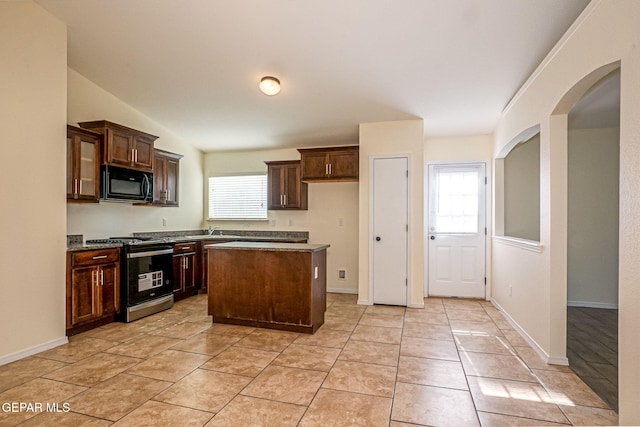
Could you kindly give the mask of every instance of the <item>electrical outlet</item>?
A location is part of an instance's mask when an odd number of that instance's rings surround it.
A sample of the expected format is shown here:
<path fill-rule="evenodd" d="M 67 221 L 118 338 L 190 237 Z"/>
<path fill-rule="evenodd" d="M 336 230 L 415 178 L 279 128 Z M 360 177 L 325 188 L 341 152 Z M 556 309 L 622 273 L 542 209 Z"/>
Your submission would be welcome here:
<path fill-rule="evenodd" d="M 167 220 L 166 218 L 162 218 L 162 224 L 163 226 L 167 226 Z"/>
<path fill-rule="evenodd" d="M 338 269 L 338 278 L 341 279 L 346 279 L 346 269 Z"/>
<path fill-rule="evenodd" d="M 509 285 L 509 296 L 512 296 L 512 285 Z"/>
<path fill-rule="evenodd" d="M 291 226 L 293 225 L 293 220 L 291 219 L 288 220 L 288 225 Z"/>
<path fill-rule="evenodd" d="M 339 218 L 338 223 L 338 224 L 340 227 L 344 226 L 344 223 L 343 218 Z"/>
<path fill-rule="evenodd" d="M 271 219 L 270 221 L 270 225 L 272 226 L 276 226 L 276 221 L 275 219 Z"/>

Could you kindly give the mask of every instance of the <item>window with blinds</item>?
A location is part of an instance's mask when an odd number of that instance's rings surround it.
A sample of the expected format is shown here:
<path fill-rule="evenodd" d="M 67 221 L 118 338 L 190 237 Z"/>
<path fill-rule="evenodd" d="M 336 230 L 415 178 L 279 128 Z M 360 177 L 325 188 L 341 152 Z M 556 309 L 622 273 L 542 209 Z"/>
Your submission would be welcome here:
<path fill-rule="evenodd" d="M 209 177 L 208 186 L 209 201 L 208 204 L 208 219 L 267 219 L 267 174 L 253 175 L 241 175 Z"/>

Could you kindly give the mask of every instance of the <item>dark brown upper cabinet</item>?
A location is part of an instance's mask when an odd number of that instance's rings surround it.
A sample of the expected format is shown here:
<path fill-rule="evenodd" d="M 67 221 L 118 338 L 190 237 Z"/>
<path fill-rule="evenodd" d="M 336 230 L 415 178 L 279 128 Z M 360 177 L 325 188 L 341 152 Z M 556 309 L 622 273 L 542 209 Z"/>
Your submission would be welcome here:
<path fill-rule="evenodd" d="M 102 154 L 102 163 L 105 164 L 143 171 L 149 172 L 153 172 L 154 166 L 154 142 L 158 137 L 147 133 L 124 126 L 104 120 L 78 123 L 80 127 L 98 132 L 104 135 Z"/>
<path fill-rule="evenodd" d="M 306 149 L 298 149 L 301 155 L 301 167 L 302 181 L 307 182 L 351 181 L 358 181 L 359 175 L 359 146 L 345 146 L 343 147 L 333 147 Z"/>
<path fill-rule="evenodd" d="M 154 182 L 154 193 L 153 204 L 161 206 L 179 206 L 179 162 L 183 155 L 168 152 L 163 150 L 155 149 Z"/>
<path fill-rule="evenodd" d="M 100 178 L 100 145 L 102 138 L 101 134 L 73 126 L 67 124 L 67 200 L 75 202 L 99 202 Z"/>
<path fill-rule="evenodd" d="M 268 210 L 308 210 L 308 184 L 301 182 L 301 166 L 300 161 L 270 161 L 266 162 L 268 169 L 268 184 L 267 188 Z"/>

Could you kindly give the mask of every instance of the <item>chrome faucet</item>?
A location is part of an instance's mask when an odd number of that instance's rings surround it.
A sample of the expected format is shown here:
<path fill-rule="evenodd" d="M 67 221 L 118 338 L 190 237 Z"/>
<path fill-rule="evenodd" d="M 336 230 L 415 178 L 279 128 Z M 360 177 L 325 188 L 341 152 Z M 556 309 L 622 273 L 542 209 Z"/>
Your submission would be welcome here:
<path fill-rule="evenodd" d="M 210 224 L 208 232 L 209 235 L 213 235 L 217 229 L 218 231 L 219 229 L 219 235 L 222 235 L 222 232 L 221 227 L 218 226 L 212 227 Z"/>

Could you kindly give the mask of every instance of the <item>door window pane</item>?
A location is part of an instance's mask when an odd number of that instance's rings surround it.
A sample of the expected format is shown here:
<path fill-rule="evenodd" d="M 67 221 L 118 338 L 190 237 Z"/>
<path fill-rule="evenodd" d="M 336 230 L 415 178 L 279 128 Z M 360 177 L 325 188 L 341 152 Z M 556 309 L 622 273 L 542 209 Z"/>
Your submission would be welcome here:
<path fill-rule="evenodd" d="M 479 188 L 481 181 L 480 170 L 466 168 L 446 167 L 436 167 L 431 175 L 432 184 L 431 199 L 430 233 L 477 233 L 479 226 L 479 217 L 478 213 L 479 201 Z"/>

